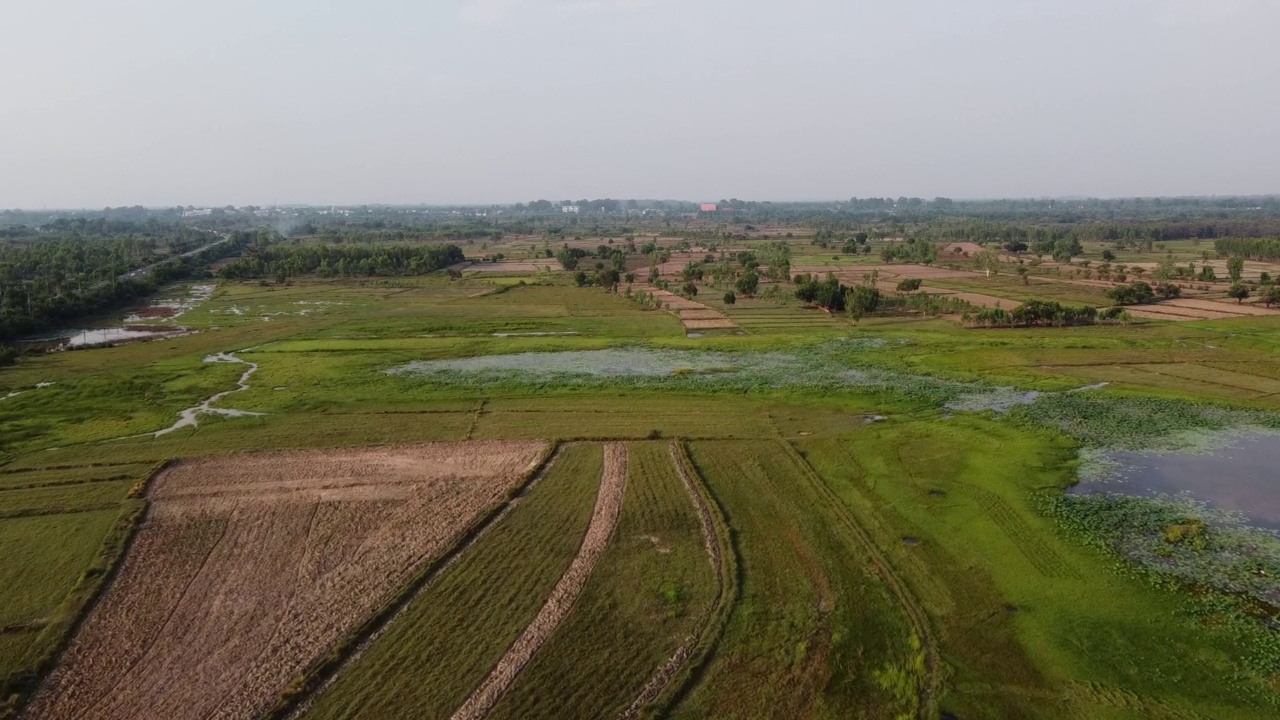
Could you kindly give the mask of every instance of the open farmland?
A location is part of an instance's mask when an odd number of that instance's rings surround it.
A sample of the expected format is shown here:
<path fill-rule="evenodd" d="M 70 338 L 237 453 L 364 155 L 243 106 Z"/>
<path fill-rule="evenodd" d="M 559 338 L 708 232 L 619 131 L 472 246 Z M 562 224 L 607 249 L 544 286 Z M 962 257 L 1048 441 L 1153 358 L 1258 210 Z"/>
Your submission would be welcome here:
<path fill-rule="evenodd" d="M 542 446 L 537 443 L 479 443 L 379 450 L 254 455 L 186 462 L 167 469 L 152 483 L 151 508 L 113 584 L 90 615 L 28 714 L 40 718 L 129 718 L 159 711 L 170 717 L 249 716 L 267 711 L 288 683 L 382 603 L 419 568 L 535 464 Z"/>
<path fill-rule="evenodd" d="M 1185 434 L 1280 427 L 1280 316 L 1206 291 L 1151 304 L 1162 313 L 1203 313 L 1199 320 L 1070 327 L 973 328 L 914 306 L 897 305 L 856 317 L 797 299 L 791 279 L 762 279 L 759 293 L 724 302 L 728 287 L 704 276 L 694 299 L 648 285 L 670 308 L 647 306 L 554 269 L 530 276 L 515 263 L 546 264 L 539 239 L 524 236 L 468 246 L 468 257 L 503 251 L 508 259 L 449 275 L 218 282 L 213 294 L 181 315 L 191 333 L 152 342 L 31 357 L 0 372 L 1 656 L 9 711 L 33 718 L 134 716 L 319 718 L 714 717 L 1105 717 L 1270 718 L 1280 664 L 1264 624 L 1160 575 L 1154 581 L 1093 540 L 1069 534 L 1054 504 L 1091 451 L 1176 445 Z M 1015 306 L 1035 297 L 1092 304 L 1111 284 L 1037 266 L 1025 284 L 1006 258 L 999 274 L 882 259 L 879 251 L 904 241 L 873 238 L 873 253 L 834 253 L 800 231 L 792 258 L 898 301 L 901 279 L 922 279 L 921 290 Z M 240 417 L 197 412 L 194 424 L 154 437 L 182 411 L 244 384 L 217 407 L 249 411 Z M 787 231 L 732 240 L 734 254 L 783 238 Z M 724 321 L 735 326 L 704 333 L 690 323 Z M 593 252 L 607 237 L 565 241 Z M 230 353 L 257 368 L 211 361 Z M 626 257 L 643 274 L 647 257 Z M 658 243 L 682 254 L 677 237 Z"/>

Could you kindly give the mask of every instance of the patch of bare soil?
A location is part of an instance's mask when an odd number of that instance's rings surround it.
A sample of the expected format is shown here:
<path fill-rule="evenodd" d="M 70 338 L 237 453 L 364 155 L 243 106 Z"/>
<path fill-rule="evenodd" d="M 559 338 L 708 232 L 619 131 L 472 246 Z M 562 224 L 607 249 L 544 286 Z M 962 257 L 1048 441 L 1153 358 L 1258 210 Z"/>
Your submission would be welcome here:
<path fill-rule="evenodd" d="M 738 328 L 737 324 L 719 311 L 695 301 L 667 291 L 646 285 L 643 289 L 657 298 L 662 304 L 666 310 L 676 312 L 686 330 L 705 329 L 727 329 Z"/>
<path fill-rule="evenodd" d="M 739 326 L 728 318 L 721 318 L 718 319 L 683 320 L 682 323 L 687 330 L 716 329 L 731 329 L 736 328 Z"/>
<path fill-rule="evenodd" d="M 1210 319 L 1229 319 L 1243 316 L 1194 308 L 1186 308 L 1174 306 L 1167 306 L 1163 303 L 1131 305 L 1124 308 L 1131 316 L 1144 319 L 1179 321 L 1188 321 Z"/>
<path fill-rule="evenodd" d="M 679 311 L 679 316 L 681 320 L 714 319 L 720 319 L 724 317 L 718 310 L 709 309 L 689 309 Z"/>
<path fill-rule="evenodd" d="M 151 508 L 115 579 L 80 628 L 60 662 L 34 698 L 25 717 L 118 720 L 160 716 L 172 720 L 259 717 L 271 707 L 288 684 L 393 595 L 413 573 L 459 535 L 482 509 L 493 504 L 537 462 L 546 445 L 539 442 L 460 442 L 406 447 L 311 452 L 293 451 L 205 459 L 175 464 L 153 482 Z"/>
<path fill-rule="evenodd" d="M 486 716 L 502 697 L 522 670 L 571 611 L 587 581 L 608 544 L 619 516 L 624 493 L 627 473 L 627 447 L 625 443 L 607 443 L 604 448 L 604 465 L 598 497 L 588 529 L 578 553 L 536 616 L 480 685 L 453 715 L 453 720 L 477 720 Z"/>
<path fill-rule="evenodd" d="M 1218 301 L 1214 300 L 1180 298 L 1164 301 L 1160 304 L 1174 307 L 1205 310 L 1216 312 L 1227 313 L 1238 316 L 1266 316 L 1278 314 L 1280 310 L 1242 303 L 1238 303 L 1232 299 L 1227 299 Z"/>

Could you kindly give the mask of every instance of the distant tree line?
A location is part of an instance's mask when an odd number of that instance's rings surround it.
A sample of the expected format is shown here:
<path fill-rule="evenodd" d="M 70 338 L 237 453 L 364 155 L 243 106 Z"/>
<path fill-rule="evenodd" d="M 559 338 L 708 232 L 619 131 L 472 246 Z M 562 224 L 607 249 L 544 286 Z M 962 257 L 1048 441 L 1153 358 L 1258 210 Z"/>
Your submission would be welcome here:
<path fill-rule="evenodd" d="M 1247 259 L 1261 261 L 1275 261 L 1280 260 L 1280 237 L 1252 238 L 1231 237 L 1217 239 L 1214 243 L 1216 253 L 1219 257 L 1226 256 L 1235 256 Z"/>
<path fill-rule="evenodd" d="M 10 343 L 26 335 L 58 329 L 83 318 L 133 302 L 155 291 L 161 285 L 203 272 L 210 261 L 248 246 L 256 234 L 238 232 L 225 241 L 187 258 L 174 257 L 215 242 L 219 237 L 211 233 L 177 229 L 171 236 L 153 237 L 131 234 L 95 236 L 59 235 L 51 237 L 49 229 L 43 227 L 37 239 L 0 243 L 0 343 Z M 154 265 L 149 272 L 134 276 L 132 271 Z"/>
<path fill-rule="evenodd" d="M 281 281 L 289 277 L 315 274 L 320 277 L 389 276 L 423 275 L 466 260 L 463 251 L 456 245 L 383 244 L 339 245 L 312 243 L 281 243 L 259 248 L 228 264 L 218 272 L 221 277 L 231 279 L 274 278 Z"/>

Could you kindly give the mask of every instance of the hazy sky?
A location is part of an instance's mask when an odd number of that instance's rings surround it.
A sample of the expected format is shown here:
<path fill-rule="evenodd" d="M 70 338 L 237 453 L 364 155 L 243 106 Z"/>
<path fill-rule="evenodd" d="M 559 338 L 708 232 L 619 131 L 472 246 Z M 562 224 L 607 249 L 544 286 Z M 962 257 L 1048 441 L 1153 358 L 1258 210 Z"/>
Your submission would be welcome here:
<path fill-rule="evenodd" d="M 258 0 L 5 0 L 0 55 L 0 207 L 84 207 L 193 204 L 500 202 L 588 197 L 814 199 L 897 195 L 967 197 L 1280 193 L 1280 0 Z"/>

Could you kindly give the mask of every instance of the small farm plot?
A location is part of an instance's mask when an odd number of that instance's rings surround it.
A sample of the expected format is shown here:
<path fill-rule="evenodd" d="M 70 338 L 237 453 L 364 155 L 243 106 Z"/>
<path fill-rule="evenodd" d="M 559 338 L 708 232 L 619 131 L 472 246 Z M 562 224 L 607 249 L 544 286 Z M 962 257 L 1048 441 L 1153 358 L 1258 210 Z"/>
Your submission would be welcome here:
<path fill-rule="evenodd" d="M 694 637 L 705 623 L 714 588 L 713 570 L 701 527 L 690 494 L 677 473 L 667 442 L 631 442 L 628 477 L 621 517 L 611 543 L 570 616 L 490 714 L 491 718 L 561 717 L 566 718 L 616 718 L 638 699 L 649 680 L 671 655 L 686 658 Z M 656 689 L 669 677 L 665 674 L 653 682 Z"/>
<path fill-rule="evenodd" d="M 413 597 L 410 603 L 318 693 L 300 716 L 306 720 L 413 717 L 425 720 L 449 718 L 487 677 L 535 617 L 580 550 L 593 513 L 603 470 L 603 454 L 598 444 L 565 445 L 528 492 L 514 500 L 506 514 L 472 542 L 465 552 Z"/>
<path fill-rule="evenodd" d="M 460 534 L 482 509 L 493 506 L 540 459 L 544 442 L 437 443 L 413 447 L 317 452 L 294 451 L 194 460 L 169 468 L 153 481 L 151 509 L 111 586 L 77 633 L 58 667 L 35 697 L 28 716 L 33 718 L 256 717 L 272 707 L 285 687 L 394 594 L 418 568 Z"/>
<path fill-rule="evenodd" d="M 741 593 L 701 679 L 669 716 L 674 718 L 837 717 L 917 717 L 923 678 L 904 613 L 867 563 L 868 551 L 852 534 L 838 507 L 803 470 L 782 441 L 696 441 L 689 446 L 692 464 L 723 508 L 740 553 Z M 899 685 L 876 679 L 888 677 L 902 678 Z"/>

